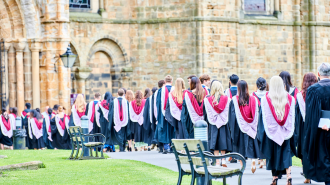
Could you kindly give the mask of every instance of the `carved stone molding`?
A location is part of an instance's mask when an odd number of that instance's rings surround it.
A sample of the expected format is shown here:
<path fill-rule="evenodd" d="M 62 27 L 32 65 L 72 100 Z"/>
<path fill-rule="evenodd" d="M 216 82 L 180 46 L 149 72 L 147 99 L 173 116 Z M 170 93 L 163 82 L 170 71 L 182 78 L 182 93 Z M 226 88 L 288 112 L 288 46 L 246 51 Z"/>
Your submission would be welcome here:
<path fill-rule="evenodd" d="M 79 80 L 86 80 L 89 76 L 92 70 L 90 67 L 77 67 L 76 72 L 75 70 L 75 75 L 78 81 Z"/>

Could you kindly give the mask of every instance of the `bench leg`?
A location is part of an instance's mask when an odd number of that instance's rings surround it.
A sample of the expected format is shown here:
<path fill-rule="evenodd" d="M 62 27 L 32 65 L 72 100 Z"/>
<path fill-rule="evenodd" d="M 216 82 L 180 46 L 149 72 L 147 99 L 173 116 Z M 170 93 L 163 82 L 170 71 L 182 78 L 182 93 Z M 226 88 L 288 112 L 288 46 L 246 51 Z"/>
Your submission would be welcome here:
<path fill-rule="evenodd" d="M 77 148 L 76 154 L 74 158 L 74 159 L 78 159 L 78 155 L 80 151 L 80 145 L 78 143 Z"/>
<path fill-rule="evenodd" d="M 89 148 L 90 150 L 90 156 L 93 157 L 93 148 Z"/>
<path fill-rule="evenodd" d="M 224 177 L 223 180 L 223 185 L 226 185 L 226 177 Z"/>
<path fill-rule="evenodd" d="M 97 150 L 95 150 L 96 152 L 96 157 L 98 157 L 98 147 L 94 148 Z"/>
<path fill-rule="evenodd" d="M 70 155 L 69 159 L 73 159 L 74 150 L 75 148 L 73 142 L 72 144 L 72 151 Z"/>
<path fill-rule="evenodd" d="M 177 185 L 181 185 L 182 179 L 182 171 L 179 171 L 179 175 Z"/>
<path fill-rule="evenodd" d="M 239 176 L 238 181 L 238 185 L 242 185 L 242 175 L 244 174 L 240 173 Z"/>
<path fill-rule="evenodd" d="M 80 159 L 82 159 L 84 154 L 84 146 L 82 146 L 81 154 L 79 158 Z"/>
<path fill-rule="evenodd" d="M 192 175 L 191 180 L 191 185 L 194 185 L 195 184 L 195 180 L 196 180 L 194 172 L 190 175 Z"/>
<path fill-rule="evenodd" d="M 103 145 L 101 148 L 101 157 L 104 158 L 103 151 Z"/>

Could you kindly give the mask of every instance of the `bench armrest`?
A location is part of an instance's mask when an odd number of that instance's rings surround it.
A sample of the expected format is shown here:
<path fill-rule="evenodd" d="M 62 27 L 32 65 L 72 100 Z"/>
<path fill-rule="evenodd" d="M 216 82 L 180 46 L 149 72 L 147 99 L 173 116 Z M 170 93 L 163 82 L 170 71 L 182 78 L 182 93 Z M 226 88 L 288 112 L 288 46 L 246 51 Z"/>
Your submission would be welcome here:
<path fill-rule="evenodd" d="M 221 159 L 231 157 L 235 158 L 242 161 L 243 165 L 241 169 L 241 172 L 244 172 L 246 165 L 246 160 L 241 154 L 237 153 L 231 153 L 219 156 L 214 156 L 212 153 L 212 155 L 205 153 L 204 154 L 206 158 L 217 159 Z"/>
<path fill-rule="evenodd" d="M 106 137 L 102 134 L 98 133 L 95 134 L 82 134 L 83 137 L 95 137 L 96 136 L 103 137 L 105 141 Z"/>

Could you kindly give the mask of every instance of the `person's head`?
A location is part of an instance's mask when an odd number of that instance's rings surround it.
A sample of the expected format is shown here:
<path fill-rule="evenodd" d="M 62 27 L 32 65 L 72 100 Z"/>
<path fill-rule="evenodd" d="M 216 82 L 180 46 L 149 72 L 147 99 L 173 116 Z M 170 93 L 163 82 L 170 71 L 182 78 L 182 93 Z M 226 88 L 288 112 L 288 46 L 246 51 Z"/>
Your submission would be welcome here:
<path fill-rule="evenodd" d="M 184 81 L 182 78 L 177 78 L 175 82 L 175 87 L 173 92 L 173 96 L 177 98 L 178 103 L 181 103 L 179 104 L 183 103 L 183 90 L 185 90 L 185 86 Z"/>
<path fill-rule="evenodd" d="M 249 93 L 248 86 L 247 82 L 243 80 L 239 80 L 237 84 L 237 92 L 239 99 L 239 105 L 242 106 L 248 105 L 249 97 L 250 99 Z"/>
<path fill-rule="evenodd" d="M 137 92 L 136 90 L 135 97 L 136 103 L 139 107 L 140 106 L 142 102 L 143 96 L 142 92 L 139 90 Z"/>
<path fill-rule="evenodd" d="M 282 79 L 284 84 L 284 86 L 287 92 L 290 92 L 290 88 L 293 86 L 291 81 L 291 77 L 290 73 L 286 71 L 282 71 L 279 75 Z"/>
<path fill-rule="evenodd" d="M 239 78 L 236 74 L 233 74 L 229 77 L 230 83 L 231 86 L 236 86 L 239 80 Z"/>
<path fill-rule="evenodd" d="M 213 80 L 212 81 L 210 85 L 210 89 L 211 89 L 214 82 L 218 81 L 219 83 L 219 81 L 215 79 Z"/>
<path fill-rule="evenodd" d="M 197 101 L 201 103 L 203 101 L 205 93 L 205 91 L 202 87 L 200 80 L 196 77 L 192 77 L 190 83 L 190 88 L 191 90 L 195 90 L 195 93 Z"/>
<path fill-rule="evenodd" d="M 25 105 L 25 109 L 30 109 L 31 108 L 31 104 L 30 103 L 26 103 Z"/>
<path fill-rule="evenodd" d="M 58 111 L 58 109 L 59 105 L 57 104 L 55 104 L 53 108 L 53 110 L 56 114 Z"/>
<path fill-rule="evenodd" d="M 144 99 L 145 99 L 149 98 L 152 94 L 151 95 L 151 90 L 148 88 L 146 88 L 144 94 Z"/>
<path fill-rule="evenodd" d="M 59 106 L 58 109 L 58 110 L 59 113 L 63 113 L 64 109 L 63 111 L 63 106 Z"/>
<path fill-rule="evenodd" d="M 50 106 L 46 106 L 44 110 L 46 113 L 48 111 L 49 107 Z"/>
<path fill-rule="evenodd" d="M 41 113 L 39 108 L 36 108 L 36 111 L 39 113 Z"/>
<path fill-rule="evenodd" d="M 219 98 L 223 95 L 224 95 L 224 89 L 222 85 L 219 81 L 213 81 L 211 88 L 211 92 L 210 95 L 215 97 L 213 102 L 218 103 Z"/>
<path fill-rule="evenodd" d="M 99 93 L 95 93 L 94 98 L 96 100 L 101 100 L 101 94 Z"/>
<path fill-rule="evenodd" d="M 124 96 L 125 92 L 123 89 L 119 89 L 118 92 L 117 92 L 119 97 L 120 97 Z"/>
<path fill-rule="evenodd" d="M 153 95 L 157 90 L 158 88 L 157 87 L 153 87 L 152 90 Z"/>
<path fill-rule="evenodd" d="M 53 109 L 52 108 L 48 108 L 47 112 L 50 116 L 53 112 Z"/>
<path fill-rule="evenodd" d="M 2 110 L 1 112 L 3 115 L 6 111 L 7 112 L 6 108 L 3 107 L 1 110 Z"/>
<path fill-rule="evenodd" d="M 124 91 L 124 95 L 125 95 L 127 90 L 125 89 L 127 88 L 120 88 Z"/>
<path fill-rule="evenodd" d="M 302 95 L 305 100 L 306 97 L 307 89 L 312 85 L 318 82 L 316 75 L 314 73 L 308 72 L 310 73 L 306 73 L 303 78 L 302 87 Z"/>
<path fill-rule="evenodd" d="M 168 84 L 172 84 L 173 79 L 172 76 L 168 75 L 167 75 L 164 80 L 165 80 L 165 83 Z"/>
<path fill-rule="evenodd" d="M 165 80 L 160 80 L 158 83 L 158 87 L 161 88 L 164 86 L 165 82 Z"/>
<path fill-rule="evenodd" d="M 281 77 L 277 76 L 275 76 L 270 79 L 269 97 L 271 100 L 273 107 L 274 105 L 275 112 L 278 118 L 278 119 L 282 120 L 284 117 L 285 111 L 285 107 L 288 102 L 288 93 L 285 89 L 284 87 L 284 83 Z"/>
<path fill-rule="evenodd" d="M 322 63 L 318 68 L 318 76 L 321 78 L 319 79 L 330 78 L 330 64 L 328 63 Z"/>
<path fill-rule="evenodd" d="M 204 74 L 199 77 L 199 78 L 202 84 L 208 87 L 210 86 L 211 80 L 210 76 L 206 74 Z"/>
<path fill-rule="evenodd" d="M 81 112 L 85 111 L 85 108 L 86 104 L 84 98 L 82 94 L 78 94 L 77 96 L 74 104 L 76 108 L 79 112 Z"/>
<path fill-rule="evenodd" d="M 266 90 L 267 86 L 267 83 L 265 79 L 261 77 L 259 77 L 256 82 L 257 88 L 262 91 Z"/>
<path fill-rule="evenodd" d="M 132 90 L 127 90 L 125 97 L 128 102 L 130 102 L 134 100 L 134 94 Z"/>
<path fill-rule="evenodd" d="M 190 84 L 191 78 L 194 77 L 198 77 L 195 75 L 191 75 L 187 78 L 188 80 L 188 84 Z"/>
<path fill-rule="evenodd" d="M 33 109 L 30 113 L 30 117 L 33 118 L 35 118 L 40 121 L 41 119 L 42 121 L 42 115 L 35 109 Z M 40 109 L 39 110 L 40 112 Z"/>
<path fill-rule="evenodd" d="M 107 91 L 109 92 L 106 92 L 104 96 L 104 100 L 106 100 L 108 104 L 109 106 L 111 102 L 112 102 L 113 98 L 112 94 L 110 93 L 112 92 Z M 119 93 L 120 88 L 118 91 Z"/>

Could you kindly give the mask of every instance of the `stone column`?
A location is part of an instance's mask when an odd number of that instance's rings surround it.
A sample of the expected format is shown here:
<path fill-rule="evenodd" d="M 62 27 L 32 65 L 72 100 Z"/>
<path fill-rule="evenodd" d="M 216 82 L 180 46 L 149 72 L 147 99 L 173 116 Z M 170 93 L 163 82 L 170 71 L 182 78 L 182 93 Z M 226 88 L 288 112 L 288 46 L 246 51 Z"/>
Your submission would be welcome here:
<path fill-rule="evenodd" d="M 23 50 L 25 47 L 26 43 L 24 42 L 18 42 L 14 44 L 14 46 L 16 50 L 16 78 L 17 82 L 16 85 L 17 101 L 18 115 L 21 116 L 21 113 L 24 109 L 24 75 L 23 70 L 24 72 L 23 61 Z"/>
<path fill-rule="evenodd" d="M 23 52 L 23 65 L 24 73 L 23 71 L 24 77 L 24 103 L 32 103 L 32 70 L 31 57 L 31 53 L 29 47 L 25 47 L 24 51 Z M 39 107 L 32 107 L 33 109 L 37 108 L 41 108 Z"/>
<path fill-rule="evenodd" d="M 279 0 L 275 0 L 274 5 L 275 3 L 274 10 L 275 12 L 279 12 L 280 10 L 280 5 Z"/>
<path fill-rule="evenodd" d="M 6 101 L 5 99 L 6 103 L 6 107 L 8 111 L 9 105 L 9 73 L 8 69 L 9 71 L 8 62 L 8 52 L 10 48 L 13 45 L 10 43 L 5 43 L 5 53 L 4 57 L 5 69 L 5 85 Z"/>
<path fill-rule="evenodd" d="M 40 105 L 40 82 L 39 67 L 40 67 L 39 63 L 39 59 L 40 43 L 36 42 L 32 43 L 31 42 L 32 60 L 32 83 L 33 101 L 33 107 L 37 107 L 41 108 Z"/>
<path fill-rule="evenodd" d="M 77 79 L 77 93 L 79 94 L 83 94 L 85 98 L 86 96 L 86 91 L 85 93 L 86 87 L 86 80 L 89 76 L 92 70 L 91 68 L 87 67 L 78 67 L 76 71 L 75 75 Z"/>
<path fill-rule="evenodd" d="M 15 107 L 17 106 L 16 97 L 16 72 L 15 55 L 15 50 L 13 46 L 11 46 L 10 48 L 9 46 L 8 59 L 8 77 L 9 95 L 9 106 L 11 107 Z"/>

